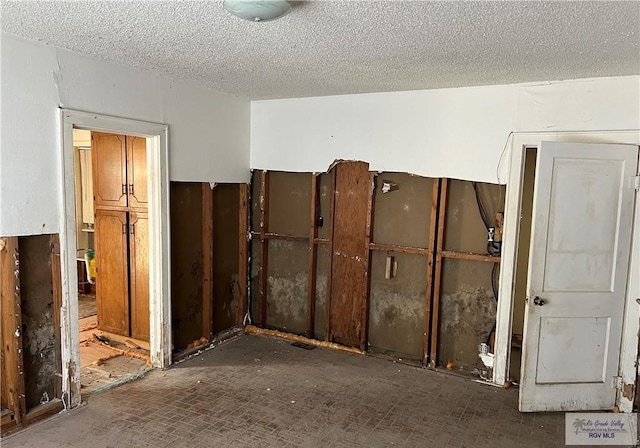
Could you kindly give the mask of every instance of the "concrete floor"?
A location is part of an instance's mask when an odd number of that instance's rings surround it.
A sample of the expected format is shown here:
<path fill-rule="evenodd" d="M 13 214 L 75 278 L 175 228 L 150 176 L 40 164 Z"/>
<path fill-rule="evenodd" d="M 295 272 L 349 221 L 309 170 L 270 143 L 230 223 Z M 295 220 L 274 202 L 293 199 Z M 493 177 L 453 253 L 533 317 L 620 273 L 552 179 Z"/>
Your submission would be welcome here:
<path fill-rule="evenodd" d="M 518 392 L 476 383 L 469 379 L 402 365 L 388 361 L 326 349 L 307 350 L 291 346 L 290 342 L 259 336 L 244 335 L 215 349 L 177 365 L 166 371 L 152 371 L 144 378 L 90 397 L 86 406 L 65 415 L 61 415 L 2 440 L 2 448 L 33 447 L 176 447 L 377 447 L 388 446 L 411 447 L 564 447 L 564 413 L 522 414 L 517 411 Z"/>

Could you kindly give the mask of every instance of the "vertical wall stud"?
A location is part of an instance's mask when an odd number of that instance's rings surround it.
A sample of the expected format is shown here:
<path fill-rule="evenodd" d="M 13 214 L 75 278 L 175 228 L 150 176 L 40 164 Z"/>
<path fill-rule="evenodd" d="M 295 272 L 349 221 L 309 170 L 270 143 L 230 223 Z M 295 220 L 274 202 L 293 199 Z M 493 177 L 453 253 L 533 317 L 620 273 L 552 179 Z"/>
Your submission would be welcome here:
<path fill-rule="evenodd" d="M 212 321 L 213 317 L 212 313 L 213 291 L 213 253 L 214 249 L 213 244 L 213 193 L 210 185 L 207 181 L 202 184 L 202 217 L 203 221 L 202 226 L 203 231 L 202 238 L 203 250 L 202 254 L 203 258 L 203 293 L 202 336 L 210 340 L 212 335 Z"/>
<path fill-rule="evenodd" d="M 20 263 L 18 243 L 18 237 L 2 238 L 4 247 L 0 251 L 0 296 L 1 302 L 3 366 L 2 371 L 4 377 L 2 391 L 6 402 L 13 414 L 16 423 L 20 424 L 26 412 L 25 397 L 25 388 L 23 358 L 23 345 L 20 285 Z"/>
<path fill-rule="evenodd" d="M 434 270 L 434 260 L 437 228 L 438 208 L 441 184 L 441 179 L 432 179 L 433 184 L 432 189 L 432 199 L 430 221 L 428 244 L 428 252 L 426 279 L 426 295 L 424 315 L 423 354 L 422 363 L 425 368 L 428 362 L 429 348 L 429 336 L 434 329 L 431 328 L 431 314 L 433 302 Z"/>
<path fill-rule="evenodd" d="M 377 174 L 376 172 L 370 172 L 369 175 L 370 187 L 368 197 L 368 204 L 366 228 L 366 245 L 367 249 L 366 254 L 366 263 L 367 269 L 365 273 L 367 278 L 366 281 L 366 287 L 363 293 L 365 296 L 362 305 L 362 327 L 363 329 L 360 344 L 360 349 L 366 352 L 368 339 L 370 291 L 371 287 L 371 250 L 369 249 L 370 245 L 373 240 L 373 232 L 374 226 L 373 220 L 375 205 L 375 178 Z"/>
<path fill-rule="evenodd" d="M 431 321 L 431 340 L 429 366 L 434 369 L 437 365 L 438 340 L 439 326 L 439 309 L 441 292 L 442 268 L 442 251 L 444 243 L 444 239 L 446 219 L 448 180 L 447 178 L 442 178 L 441 183 L 438 218 L 438 226 L 436 245 L 434 282 L 433 293 L 433 301 Z"/>
<path fill-rule="evenodd" d="M 308 287 L 307 310 L 307 337 L 314 338 L 315 326 L 315 305 L 317 262 L 317 247 L 316 240 L 318 233 L 316 222 L 317 218 L 317 208 L 319 200 L 318 187 L 319 175 L 315 172 L 311 174 L 310 213 L 309 249 Z"/>
<path fill-rule="evenodd" d="M 268 268 L 268 254 L 269 242 L 266 236 L 269 226 L 269 200 L 270 180 L 268 171 L 261 171 L 261 178 L 260 209 L 261 216 L 260 231 L 260 239 L 262 246 L 261 257 L 260 280 L 260 308 L 261 316 L 260 323 L 262 327 L 266 327 L 267 313 Z"/>
<path fill-rule="evenodd" d="M 242 182 L 239 186 L 239 240 L 239 265 L 238 269 L 239 275 L 239 282 L 240 294 L 237 317 L 237 325 L 241 326 L 247 312 L 248 284 L 248 240 L 249 212 L 248 214 L 249 200 L 248 185 Z"/>
<path fill-rule="evenodd" d="M 331 191 L 330 202 L 329 220 L 330 227 L 329 232 L 330 238 L 328 262 L 327 293 L 326 302 L 326 318 L 325 339 L 330 342 L 332 338 L 331 331 L 331 308 L 332 286 L 332 277 L 334 242 L 334 217 L 336 188 L 336 177 L 337 167 L 334 166 L 329 172 L 330 176 L 330 193 Z"/>
<path fill-rule="evenodd" d="M 61 319 L 62 295 L 62 285 L 59 236 L 55 234 L 50 236 L 51 258 L 52 280 L 53 306 L 53 321 L 55 338 L 56 354 L 56 372 L 61 375 L 62 370 L 61 355 Z M 54 390 L 56 398 L 62 398 L 62 385 L 61 376 L 57 376 L 55 381 Z"/>

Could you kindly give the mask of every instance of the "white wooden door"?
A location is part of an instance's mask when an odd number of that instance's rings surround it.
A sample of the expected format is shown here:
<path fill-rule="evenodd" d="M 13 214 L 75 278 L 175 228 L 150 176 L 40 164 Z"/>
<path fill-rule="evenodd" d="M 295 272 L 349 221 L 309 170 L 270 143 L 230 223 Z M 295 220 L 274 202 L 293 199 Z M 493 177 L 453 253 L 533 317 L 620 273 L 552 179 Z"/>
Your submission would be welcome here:
<path fill-rule="evenodd" d="M 635 189 L 633 183 L 638 164 L 638 147 L 630 145 L 586 144 L 543 142 L 538 149 L 536 171 L 525 319 L 520 396 L 520 411 L 610 410 L 615 404 L 618 369 L 630 254 Z"/>

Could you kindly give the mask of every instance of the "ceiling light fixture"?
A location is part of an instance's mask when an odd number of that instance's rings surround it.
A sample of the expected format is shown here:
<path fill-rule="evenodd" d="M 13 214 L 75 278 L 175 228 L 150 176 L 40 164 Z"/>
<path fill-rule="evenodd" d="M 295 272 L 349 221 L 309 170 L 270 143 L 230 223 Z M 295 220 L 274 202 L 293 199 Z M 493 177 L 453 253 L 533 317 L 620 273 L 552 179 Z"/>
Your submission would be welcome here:
<path fill-rule="evenodd" d="M 273 20 L 283 16 L 291 11 L 291 6 L 288 1 L 284 0 L 223 0 L 223 8 L 234 15 L 243 19 L 258 22 Z"/>

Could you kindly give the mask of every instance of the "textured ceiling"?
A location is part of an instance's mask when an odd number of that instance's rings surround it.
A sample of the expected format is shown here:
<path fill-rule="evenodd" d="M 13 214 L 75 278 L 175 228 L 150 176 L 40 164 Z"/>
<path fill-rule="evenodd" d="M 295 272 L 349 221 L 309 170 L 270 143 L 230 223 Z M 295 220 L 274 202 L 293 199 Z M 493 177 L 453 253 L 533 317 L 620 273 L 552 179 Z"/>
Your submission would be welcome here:
<path fill-rule="evenodd" d="M 317 1 L 295 2 L 291 14 L 272 22 L 253 23 L 230 16 L 219 1 L 127 1 L 14 2 L 1 0 L 1 24 L 3 31 L 132 67 L 147 69 L 174 79 L 187 80 L 221 91 L 252 99 L 280 98 L 385 91 L 423 89 L 636 74 L 640 73 L 640 2 L 573 2 L 501 1 L 497 2 Z"/>

